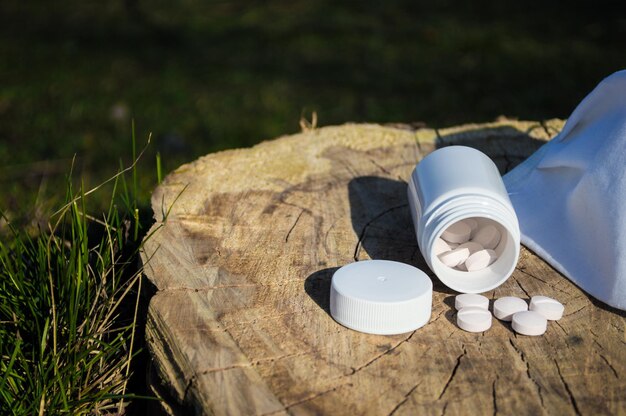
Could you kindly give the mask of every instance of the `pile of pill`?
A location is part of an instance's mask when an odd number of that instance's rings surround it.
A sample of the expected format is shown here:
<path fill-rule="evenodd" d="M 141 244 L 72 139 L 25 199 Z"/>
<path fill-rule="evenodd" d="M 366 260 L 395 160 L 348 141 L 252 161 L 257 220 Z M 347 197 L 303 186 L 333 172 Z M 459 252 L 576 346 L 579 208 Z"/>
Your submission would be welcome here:
<path fill-rule="evenodd" d="M 547 329 L 547 320 L 558 320 L 563 316 L 564 306 L 555 299 L 544 296 L 533 296 L 530 301 L 530 306 L 521 298 L 508 296 L 497 299 L 493 305 L 493 314 L 497 319 L 507 322 L 511 322 L 513 330 L 517 333 L 532 336 L 542 335 Z M 457 309 L 457 325 L 462 329 L 469 332 L 482 332 L 487 330 L 491 327 L 492 315 L 489 310 L 489 300 L 484 296 L 476 294 L 462 294 L 455 297 L 455 309 Z"/>
<path fill-rule="evenodd" d="M 499 243 L 501 238 L 501 234 L 497 227 L 493 224 L 481 219 L 480 222 L 475 218 L 468 218 L 455 223 L 442 232 L 441 237 L 436 240 L 434 246 L 434 250 L 435 254 L 444 265 L 457 270 L 470 272 L 484 269 L 496 261 L 498 257 L 495 250 Z"/>

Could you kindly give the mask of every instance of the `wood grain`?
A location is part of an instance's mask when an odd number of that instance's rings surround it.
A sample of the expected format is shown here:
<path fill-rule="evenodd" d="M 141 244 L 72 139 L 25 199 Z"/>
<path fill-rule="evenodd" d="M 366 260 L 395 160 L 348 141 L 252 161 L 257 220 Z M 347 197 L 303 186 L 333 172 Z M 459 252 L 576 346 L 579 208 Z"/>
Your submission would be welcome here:
<path fill-rule="evenodd" d="M 154 360 L 154 368 L 170 412 L 205 414 L 497 414 L 617 414 L 626 412 L 626 315 L 595 301 L 528 250 L 522 249 L 520 263 L 511 278 L 502 286 L 488 293 L 488 297 L 547 295 L 560 300 L 566 307 L 564 319 L 550 323 L 546 335 L 539 337 L 516 336 L 508 324 L 496 321 L 489 331 L 478 335 L 457 329 L 453 307 L 454 293 L 433 277 L 418 250 L 406 200 L 406 181 L 417 162 L 437 147 L 460 144 L 476 147 L 491 156 L 503 172 L 515 166 L 560 130 L 563 121 L 527 122 L 503 120 L 493 123 L 437 130 L 405 126 L 347 125 L 317 129 L 259 144 L 252 148 L 211 154 L 176 170 L 153 192 L 152 203 L 156 221 L 143 252 L 146 274 L 157 290 L 150 304 L 146 339 Z M 328 312 L 330 278 L 338 266 L 367 258 L 399 260 L 428 271 L 434 282 L 433 312 L 430 322 L 418 331 L 396 336 L 374 336 L 351 331 L 334 322 Z"/>

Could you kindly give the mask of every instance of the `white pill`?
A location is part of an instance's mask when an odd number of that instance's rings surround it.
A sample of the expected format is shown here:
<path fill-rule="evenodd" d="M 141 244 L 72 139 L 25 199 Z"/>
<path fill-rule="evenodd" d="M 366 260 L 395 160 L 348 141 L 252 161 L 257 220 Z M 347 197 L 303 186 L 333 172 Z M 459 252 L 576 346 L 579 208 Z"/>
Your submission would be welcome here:
<path fill-rule="evenodd" d="M 514 314 L 519 312 L 528 311 L 528 304 L 522 299 L 516 297 L 508 296 L 507 297 L 503 297 L 496 300 L 493 305 L 493 310 L 494 316 L 500 320 L 505 321 L 511 321 Z"/>
<path fill-rule="evenodd" d="M 445 252 L 438 256 L 438 257 L 443 264 L 449 267 L 453 268 L 465 262 L 468 258 L 470 254 L 469 248 L 460 246 L 450 251 Z"/>
<path fill-rule="evenodd" d="M 492 264 L 498 258 L 494 250 L 487 249 L 483 249 L 475 252 L 469 256 L 465 261 L 465 265 L 468 271 L 471 272 L 481 270 L 487 267 Z"/>
<path fill-rule="evenodd" d="M 466 224 L 470 226 L 471 232 L 472 233 L 473 233 L 477 230 L 478 226 L 478 221 L 474 218 L 468 218 L 463 220 Z"/>
<path fill-rule="evenodd" d="M 475 307 L 467 307 L 460 309 L 457 313 L 457 325 L 462 329 L 469 332 L 482 332 L 487 330 L 491 327 L 492 321 L 492 314 L 486 309 Z"/>
<path fill-rule="evenodd" d="M 483 295 L 475 294 L 460 294 L 455 297 L 455 309 L 459 310 L 466 307 L 478 307 L 483 309 L 488 310 L 489 303 L 489 299 Z"/>
<path fill-rule="evenodd" d="M 561 303 L 554 299 L 549 297 L 543 296 L 533 296 L 530 301 L 530 305 L 529 310 L 534 311 L 539 313 L 549 320 L 559 320 L 563 315 L 564 307 Z"/>
<path fill-rule="evenodd" d="M 490 224 L 485 226 L 478 229 L 475 234 L 472 240 L 482 245 L 486 249 L 495 249 L 500 241 L 501 237 L 500 232 L 494 225 Z"/>
<path fill-rule="evenodd" d="M 460 221 L 455 223 L 450 226 L 442 233 L 441 238 L 450 243 L 463 243 L 468 241 L 471 233 L 471 229 L 469 225 L 462 221 Z"/>
<path fill-rule="evenodd" d="M 438 256 L 443 253 L 452 250 L 452 249 L 443 239 L 439 238 L 437 238 L 434 243 L 433 248 L 434 254 Z"/>
<path fill-rule="evenodd" d="M 471 255 L 477 252 L 478 251 L 483 250 L 483 246 L 476 242 L 470 241 L 458 245 L 457 248 L 467 248 L 469 251 L 469 255 Z"/>
<path fill-rule="evenodd" d="M 542 315 L 534 311 L 522 311 L 514 314 L 512 318 L 512 327 L 515 332 L 525 335 L 536 336 L 544 334 L 547 328 L 547 319 Z"/>

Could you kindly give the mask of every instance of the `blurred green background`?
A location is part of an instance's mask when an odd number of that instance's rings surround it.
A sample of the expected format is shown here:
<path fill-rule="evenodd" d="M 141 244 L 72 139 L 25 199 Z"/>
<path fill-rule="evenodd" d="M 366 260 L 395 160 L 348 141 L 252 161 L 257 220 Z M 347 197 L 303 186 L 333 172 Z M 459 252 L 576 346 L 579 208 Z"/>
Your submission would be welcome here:
<path fill-rule="evenodd" d="M 566 118 L 578 102 L 605 76 L 626 66 L 626 16 L 622 1 L 595 1 L 579 5 L 542 2 L 452 1 L 427 2 L 423 1 L 355 2 L 284 0 L 266 2 L 113 0 L 101 2 L 67 1 L 9 1 L 0 2 L 0 208 L 13 218 L 37 219 L 61 191 L 57 185 L 69 170 L 72 157 L 76 154 L 75 173 L 89 186 L 115 173 L 120 157 L 128 163 L 131 157 L 131 118 L 136 122 L 139 148 L 151 131 L 154 139 L 140 171 L 140 183 L 146 200 L 156 181 L 153 156 L 160 151 L 165 172 L 208 152 L 247 145 L 299 130 L 299 119 L 317 111 L 320 126 L 348 122 L 422 122 L 435 127 L 492 120 L 500 115 L 525 119 Z"/>

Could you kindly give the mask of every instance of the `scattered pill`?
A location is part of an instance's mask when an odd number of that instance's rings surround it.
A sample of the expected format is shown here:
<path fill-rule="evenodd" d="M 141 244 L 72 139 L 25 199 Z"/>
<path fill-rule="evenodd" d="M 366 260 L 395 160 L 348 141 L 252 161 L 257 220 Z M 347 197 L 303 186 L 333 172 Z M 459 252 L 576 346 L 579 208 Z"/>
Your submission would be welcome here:
<path fill-rule="evenodd" d="M 515 332 L 525 335 L 536 336 L 544 334 L 547 328 L 547 319 L 539 313 L 534 311 L 522 311 L 514 314 L 512 318 L 512 327 Z"/>
<path fill-rule="evenodd" d="M 468 218 L 462 221 L 466 223 L 466 224 L 470 226 L 471 232 L 472 234 L 477 230 L 478 226 L 478 221 L 474 218 Z"/>
<path fill-rule="evenodd" d="M 469 225 L 462 221 L 458 221 L 450 226 L 442 233 L 441 238 L 450 243 L 463 243 L 468 241 L 471 233 L 471 229 Z"/>
<path fill-rule="evenodd" d="M 469 332 L 482 332 L 487 330 L 491 327 L 492 321 L 492 316 L 489 310 L 478 307 L 467 307 L 460 309 L 457 313 L 457 325 L 462 329 Z"/>
<path fill-rule="evenodd" d="M 433 248 L 434 254 L 438 256 L 443 253 L 451 250 L 452 249 L 447 242 L 440 238 L 437 238 L 434 243 Z"/>
<path fill-rule="evenodd" d="M 462 265 L 467 259 L 471 255 L 476 252 L 481 250 L 483 248 L 478 243 L 472 242 L 466 242 L 466 243 L 455 245 L 456 247 L 450 250 L 443 252 L 439 257 L 444 264 L 449 267 L 458 267 Z M 466 271 L 468 270 L 465 267 L 462 268 Z"/>
<path fill-rule="evenodd" d="M 470 252 L 468 248 L 461 248 L 460 246 L 452 250 L 445 252 L 438 256 L 438 257 L 443 264 L 449 267 L 453 268 L 466 261 L 469 256 L 469 252 Z"/>
<path fill-rule="evenodd" d="M 510 322 L 514 314 L 528 310 L 528 304 L 522 299 L 515 297 L 510 296 L 506 296 L 498 299 L 494 302 L 493 306 L 493 310 L 494 316 L 500 320 Z"/>
<path fill-rule="evenodd" d="M 475 294 L 460 294 L 455 297 L 455 309 L 459 310 L 466 307 L 476 307 L 488 310 L 489 303 L 489 299 L 483 295 Z"/>
<path fill-rule="evenodd" d="M 480 244 L 486 249 L 495 249 L 500 241 L 501 237 L 500 232 L 494 225 L 490 224 L 485 226 L 478 229 L 475 234 L 472 241 L 476 242 Z"/>
<path fill-rule="evenodd" d="M 561 303 L 554 299 L 549 297 L 543 296 L 533 296 L 530 301 L 530 305 L 529 310 L 536 312 L 542 315 L 549 320 L 559 320 L 563 315 L 564 307 Z"/>
<path fill-rule="evenodd" d="M 487 267 L 493 263 L 497 258 L 495 251 L 490 249 L 483 249 L 476 252 L 472 254 L 465 260 L 465 264 L 467 271 L 471 272 L 481 270 Z"/>

